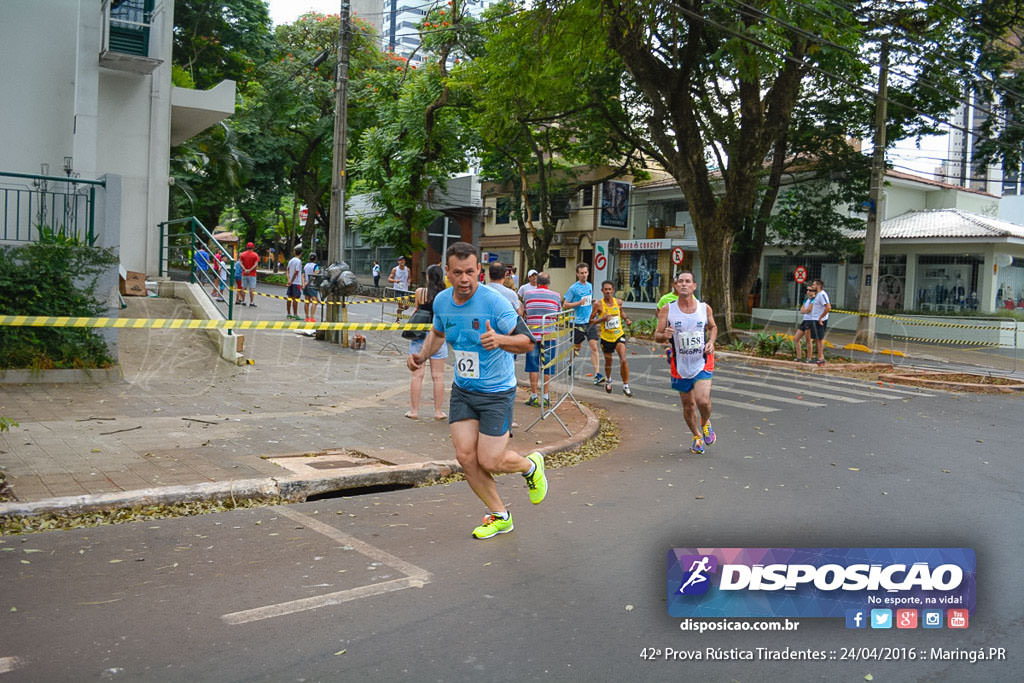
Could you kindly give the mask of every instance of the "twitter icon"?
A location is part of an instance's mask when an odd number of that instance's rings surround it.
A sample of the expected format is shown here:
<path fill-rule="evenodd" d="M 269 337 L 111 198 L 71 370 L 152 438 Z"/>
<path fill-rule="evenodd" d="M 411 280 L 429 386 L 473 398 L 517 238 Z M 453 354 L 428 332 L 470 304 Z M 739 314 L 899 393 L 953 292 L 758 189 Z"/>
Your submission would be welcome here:
<path fill-rule="evenodd" d="M 871 627 L 874 629 L 892 629 L 892 609 L 872 609 L 870 614 L 871 618 Z"/>

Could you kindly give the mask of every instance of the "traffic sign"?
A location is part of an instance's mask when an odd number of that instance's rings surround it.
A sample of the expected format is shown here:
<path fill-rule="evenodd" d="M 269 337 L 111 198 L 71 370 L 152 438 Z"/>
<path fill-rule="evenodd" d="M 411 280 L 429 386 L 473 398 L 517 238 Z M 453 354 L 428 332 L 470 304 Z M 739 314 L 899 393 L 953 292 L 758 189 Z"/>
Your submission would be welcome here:
<path fill-rule="evenodd" d="M 675 265 L 679 265 L 683 263 L 684 259 L 684 251 L 682 247 L 674 247 L 671 253 L 672 261 Z"/>
<path fill-rule="evenodd" d="M 801 284 L 805 282 L 807 278 L 807 269 L 803 266 L 797 266 L 794 272 L 794 278 L 796 282 Z"/>

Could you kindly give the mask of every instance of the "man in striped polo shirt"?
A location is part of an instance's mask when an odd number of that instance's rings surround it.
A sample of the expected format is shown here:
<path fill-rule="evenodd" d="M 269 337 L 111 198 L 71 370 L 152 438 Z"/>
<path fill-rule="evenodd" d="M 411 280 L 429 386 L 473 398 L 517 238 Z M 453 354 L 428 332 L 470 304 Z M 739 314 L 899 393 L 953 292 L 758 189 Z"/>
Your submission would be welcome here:
<path fill-rule="evenodd" d="M 550 404 L 548 388 L 550 375 L 554 374 L 554 365 L 543 368 L 544 382 L 542 398 L 538 397 L 539 377 L 541 366 L 549 362 L 554 357 L 555 340 L 542 341 L 542 337 L 555 331 L 549 317 L 547 326 L 543 316 L 558 313 L 562 310 L 562 298 L 560 294 L 550 289 L 550 276 L 546 271 L 536 275 L 537 286 L 524 293 L 524 306 L 526 321 L 534 337 L 535 342 L 533 350 L 526 354 L 526 370 L 529 374 L 531 389 L 531 398 L 525 403 L 534 407 L 542 404 L 546 407 Z"/>

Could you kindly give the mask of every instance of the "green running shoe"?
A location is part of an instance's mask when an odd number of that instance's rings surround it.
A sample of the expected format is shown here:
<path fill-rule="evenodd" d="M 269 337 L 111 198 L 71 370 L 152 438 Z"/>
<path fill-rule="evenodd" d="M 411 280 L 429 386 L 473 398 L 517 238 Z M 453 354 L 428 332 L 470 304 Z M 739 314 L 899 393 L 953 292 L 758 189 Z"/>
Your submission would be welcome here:
<path fill-rule="evenodd" d="M 527 456 L 527 459 L 531 461 L 536 465 L 533 473 L 529 475 L 524 475 L 529 492 L 530 501 L 534 504 L 538 504 L 543 501 L 547 493 L 548 485 L 544 470 L 544 460 L 543 455 L 536 451 Z"/>
<path fill-rule="evenodd" d="M 482 540 L 490 538 L 496 535 L 508 533 L 514 529 L 513 521 L 510 513 L 508 513 L 508 519 L 503 519 L 492 514 L 485 515 L 482 524 L 474 529 L 472 533 L 474 538 Z"/>

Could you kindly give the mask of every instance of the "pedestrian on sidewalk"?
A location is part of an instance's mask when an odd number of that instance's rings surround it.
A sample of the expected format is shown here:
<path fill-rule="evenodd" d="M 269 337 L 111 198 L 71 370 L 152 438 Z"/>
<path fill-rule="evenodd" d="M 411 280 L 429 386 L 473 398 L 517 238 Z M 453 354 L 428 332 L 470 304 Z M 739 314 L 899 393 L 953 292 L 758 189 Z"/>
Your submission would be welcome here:
<path fill-rule="evenodd" d="M 519 315 L 522 315 L 522 305 L 515 291 L 505 285 L 505 279 L 506 269 L 504 265 L 499 262 L 492 262 L 488 268 L 488 274 L 490 281 L 487 286 L 496 291 L 508 300 Z"/>
<path fill-rule="evenodd" d="M 714 349 L 717 331 L 711 307 L 694 297 L 697 285 L 690 270 L 683 270 L 678 273 L 673 285 L 678 297 L 677 301 L 659 310 L 655 338 L 655 342 L 670 343 L 669 363 L 672 388 L 680 393 L 684 418 L 693 435 L 690 451 L 694 454 L 704 454 L 706 445 L 714 444 L 717 438 L 710 422 L 711 408 L 710 395 L 714 365 Z"/>
<path fill-rule="evenodd" d="M 225 258 L 223 253 L 217 252 L 213 262 L 217 280 L 216 289 L 213 293 L 216 301 L 221 302 L 225 302 L 224 295 L 228 279 L 227 266 L 225 262 Z"/>
<path fill-rule="evenodd" d="M 317 262 L 317 255 L 314 253 L 310 255 L 310 259 L 303 267 L 303 293 L 305 298 L 304 307 L 305 322 L 316 322 L 316 313 L 320 304 L 319 291 L 313 285 L 313 276 L 319 272 L 320 268 Z"/>
<path fill-rule="evenodd" d="M 373 265 L 371 270 L 374 284 L 374 289 L 379 288 L 379 284 L 381 271 L 380 265 L 378 261 L 374 259 Z"/>
<path fill-rule="evenodd" d="M 405 292 L 409 291 L 410 279 L 410 269 L 406 266 L 407 261 L 405 256 L 399 256 L 397 264 L 392 270 L 388 277 L 388 281 L 397 292 Z"/>
<path fill-rule="evenodd" d="M 254 298 L 257 281 L 257 269 L 261 259 L 255 250 L 255 246 L 253 242 L 248 242 L 246 246 L 246 250 L 239 255 L 239 261 L 242 265 L 242 289 L 248 291 L 250 307 L 255 307 Z M 242 298 L 244 302 L 244 292 L 242 292 Z"/>
<path fill-rule="evenodd" d="M 814 291 L 815 283 L 813 282 L 807 286 L 804 300 L 799 311 L 802 315 L 802 320 L 793 340 L 795 353 L 795 360 L 798 362 L 803 362 L 801 342 L 805 341 L 807 347 L 806 362 L 811 362 L 814 348 L 811 335 L 814 327 L 814 317 L 812 311 L 812 303 L 814 299 Z"/>
<path fill-rule="evenodd" d="M 433 301 L 433 326 L 419 352 L 408 357 L 407 366 L 415 372 L 447 341 L 455 354 L 455 375 L 449 408 L 449 425 L 457 458 L 472 489 L 488 510 L 483 520 L 472 532 L 474 538 L 485 539 L 512 531 L 514 527 L 511 515 L 500 497 L 493 477 L 495 473 L 523 473 L 532 503 L 538 504 L 544 500 L 547 490 L 543 456 L 536 451 L 525 457 L 508 448 L 516 384 L 512 353 L 529 351 L 533 340 L 508 301 L 488 287 L 479 287 L 480 256 L 475 246 L 459 241 L 450 246 L 445 255 L 451 287 L 438 294 Z"/>
<path fill-rule="evenodd" d="M 289 260 L 286 270 L 287 281 L 286 302 L 286 318 L 293 320 L 300 320 L 297 314 L 299 302 L 302 298 L 305 283 L 303 267 L 301 256 L 303 247 L 297 246 L 294 250 L 293 258 Z"/>
<path fill-rule="evenodd" d="M 442 409 L 444 397 L 444 375 L 448 350 L 447 344 L 443 344 L 429 359 L 429 365 L 433 391 L 434 419 L 439 420 L 446 419 L 447 415 Z M 443 269 L 437 263 L 428 267 L 426 272 L 427 286 L 416 289 L 414 297 L 417 310 L 422 310 L 433 316 L 433 302 L 437 295 L 445 289 Z M 405 413 L 405 417 L 412 419 L 419 419 L 419 409 L 425 373 L 425 368 L 422 366 L 413 372 L 410 384 L 410 410 Z M 417 355 L 422 349 L 426 333 L 420 333 L 420 337 L 409 341 L 409 355 Z"/>
<path fill-rule="evenodd" d="M 820 367 L 825 365 L 824 351 L 826 327 L 831 307 L 829 296 L 825 290 L 823 280 L 817 279 L 813 281 L 814 295 L 811 313 L 814 326 L 812 330 L 812 337 L 817 348 L 817 365 Z"/>
<path fill-rule="evenodd" d="M 235 294 L 235 304 L 244 305 L 244 290 L 242 284 L 243 265 L 239 259 L 235 259 L 233 266 L 233 275 Z"/>
<path fill-rule="evenodd" d="M 548 365 L 554 356 L 556 341 L 550 337 L 555 331 L 552 315 L 559 313 L 562 309 L 561 295 L 549 288 L 550 276 L 546 271 L 535 275 L 536 287 L 525 291 L 524 308 L 526 322 L 535 342 L 525 357 L 525 369 L 529 377 L 531 394 L 525 405 L 548 407 L 550 403 L 549 390 L 550 377 L 555 373 L 554 365 Z M 543 386 L 538 382 L 543 371 Z M 538 397 L 538 390 L 543 393 Z"/>
<path fill-rule="evenodd" d="M 607 393 L 612 393 L 612 382 L 611 377 L 613 362 L 612 353 L 618 353 L 620 363 L 620 375 L 623 382 L 623 392 L 628 398 L 633 396 L 629 383 L 629 372 L 626 354 L 625 332 L 622 323 L 631 324 L 630 320 L 623 315 L 621 300 L 614 297 L 614 283 L 610 280 L 605 280 L 601 285 L 602 297 L 593 308 L 591 322 L 600 328 L 600 342 L 605 361 L 605 389 Z"/>
<path fill-rule="evenodd" d="M 537 287 L 537 283 L 536 278 L 538 274 L 538 270 L 531 269 L 528 271 L 527 282 L 520 286 L 517 291 L 518 297 L 525 302 L 525 293 Z"/>

